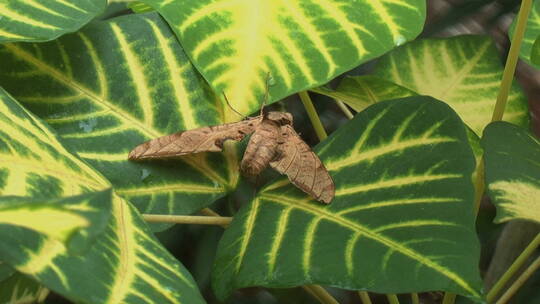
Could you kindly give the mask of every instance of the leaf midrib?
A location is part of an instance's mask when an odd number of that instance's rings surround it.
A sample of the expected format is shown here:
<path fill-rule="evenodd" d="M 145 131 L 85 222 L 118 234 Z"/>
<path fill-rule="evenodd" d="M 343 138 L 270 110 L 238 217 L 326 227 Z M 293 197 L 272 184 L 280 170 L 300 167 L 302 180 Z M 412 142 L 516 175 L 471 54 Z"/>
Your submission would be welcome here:
<path fill-rule="evenodd" d="M 311 199 L 304 200 L 300 201 L 283 196 L 268 194 L 262 194 L 261 198 L 281 205 L 288 206 L 292 205 L 296 208 L 300 209 L 318 218 L 326 219 L 354 232 L 360 231 L 362 235 L 372 240 L 380 243 L 388 248 L 392 249 L 416 261 L 421 264 L 426 266 L 447 277 L 472 294 L 476 296 L 480 296 L 469 284 L 456 274 L 450 270 L 443 267 L 434 261 L 423 258 L 423 256 L 415 251 L 402 245 L 359 224 L 316 207 L 310 203 Z M 357 229 L 352 229 L 353 227 Z"/>

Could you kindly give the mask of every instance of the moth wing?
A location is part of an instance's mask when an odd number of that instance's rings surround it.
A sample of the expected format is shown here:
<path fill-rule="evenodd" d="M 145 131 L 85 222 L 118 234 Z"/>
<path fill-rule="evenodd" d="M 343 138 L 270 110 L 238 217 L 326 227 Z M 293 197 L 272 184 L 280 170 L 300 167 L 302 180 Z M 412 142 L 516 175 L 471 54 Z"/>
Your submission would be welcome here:
<path fill-rule="evenodd" d="M 215 152 L 222 151 L 224 141 L 229 140 L 241 141 L 247 135 L 253 133 L 260 121 L 260 116 L 252 117 L 242 121 L 214 126 L 200 128 L 176 133 L 150 140 L 134 148 L 129 154 L 128 159 L 133 160 L 156 158 L 170 158 L 194 153 L 207 152 Z"/>
<path fill-rule="evenodd" d="M 282 139 L 278 145 L 276 158 L 269 165 L 277 171 L 288 176 L 289 180 L 296 186 L 317 200 L 329 204 L 334 197 L 335 191 L 335 187 L 332 179 L 325 167 L 318 157 L 304 141 L 299 136 L 290 125 L 281 126 L 281 135 Z"/>

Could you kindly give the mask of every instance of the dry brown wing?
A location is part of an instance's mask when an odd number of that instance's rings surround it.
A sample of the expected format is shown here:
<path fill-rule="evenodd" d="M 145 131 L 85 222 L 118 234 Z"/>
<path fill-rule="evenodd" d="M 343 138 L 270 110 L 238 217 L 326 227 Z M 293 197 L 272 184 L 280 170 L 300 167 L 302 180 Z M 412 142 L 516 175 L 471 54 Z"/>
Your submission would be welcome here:
<path fill-rule="evenodd" d="M 239 122 L 225 124 L 216 126 L 206 127 L 180 132 L 150 140 L 134 148 L 129 154 L 128 159 L 133 160 L 155 158 L 170 158 L 193 153 L 222 151 L 224 140 L 241 140 L 247 135 L 253 133 L 261 119 L 259 115 Z"/>
<path fill-rule="evenodd" d="M 279 172 L 287 175 L 289 179 L 293 184 L 319 201 L 326 203 L 330 203 L 334 197 L 335 191 L 335 187 L 332 179 L 325 167 L 318 157 L 311 149 L 298 135 L 290 125 L 281 126 L 281 135 L 282 139 L 278 146 L 278 155 L 276 159 L 270 162 L 270 166 Z"/>

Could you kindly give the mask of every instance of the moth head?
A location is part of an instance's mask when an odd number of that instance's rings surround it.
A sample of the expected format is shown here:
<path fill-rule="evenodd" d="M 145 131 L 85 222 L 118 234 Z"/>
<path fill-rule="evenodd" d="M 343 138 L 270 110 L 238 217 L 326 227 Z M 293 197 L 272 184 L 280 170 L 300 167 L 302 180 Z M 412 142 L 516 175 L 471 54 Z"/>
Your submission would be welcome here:
<path fill-rule="evenodd" d="M 268 112 L 266 116 L 267 119 L 275 122 L 279 124 L 280 125 L 292 125 L 293 119 L 292 115 L 290 113 L 284 112 Z"/>

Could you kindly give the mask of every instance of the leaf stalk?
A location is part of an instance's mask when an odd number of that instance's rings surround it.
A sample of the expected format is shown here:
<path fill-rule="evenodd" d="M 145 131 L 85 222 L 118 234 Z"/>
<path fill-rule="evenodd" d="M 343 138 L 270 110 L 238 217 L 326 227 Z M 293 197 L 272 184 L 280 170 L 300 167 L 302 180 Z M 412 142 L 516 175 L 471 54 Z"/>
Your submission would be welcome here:
<path fill-rule="evenodd" d="M 535 273 L 538 268 L 540 268 L 540 255 L 534 261 L 516 280 L 505 292 L 501 297 L 495 304 L 503 304 L 507 303 L 511 298 L 528 279 L 531 275 Z"/>
<path fill-rule="evenodd" d="M 322 304 L 339 304 L 339 303 L 333 296 L 329 294 L 327 290 L 322 287 L 318 285 L 305 285 L 301 287 L 304 289 L 314 297 Z"/>
<path fill-rule="evenodd" d="M 172 215 L 150 214 L 143 214 L 143 219 L 150 223 L 164 223 L 187 224 L 212 225 L 228 225 L 232 221 L 232 217 L 210 216 L 184 216 Z"/>
<path fill-rule="evenodd" d="M 307 112 L 311 122 L 320 141 L 326 139 L 328 135 L 327 134 L 318 115 L 311 99 L 307 91 L 302 91 L 298 93 L 303 104 Z"/>
<path fill-rule="evenodd" d="M 500 88 L 492 118 L 492 121 L 498 121 L 502 120 L 511 86 L 514 76 L 524 35 L 528 17 L 530 13 L 532 5 L 532 0 L 523 0 L 518 14 L 516 27 L 507 59 Z"/>
<path fill-rule="evenodd" d="M 491 289 L 486 296 L 487 303 L 492 303 L 501 290 L 506 284 L 514 275 L 525 263 L 540 245 L 540 232 L 529 244 L 512 264 L 495 284 Z"/>

